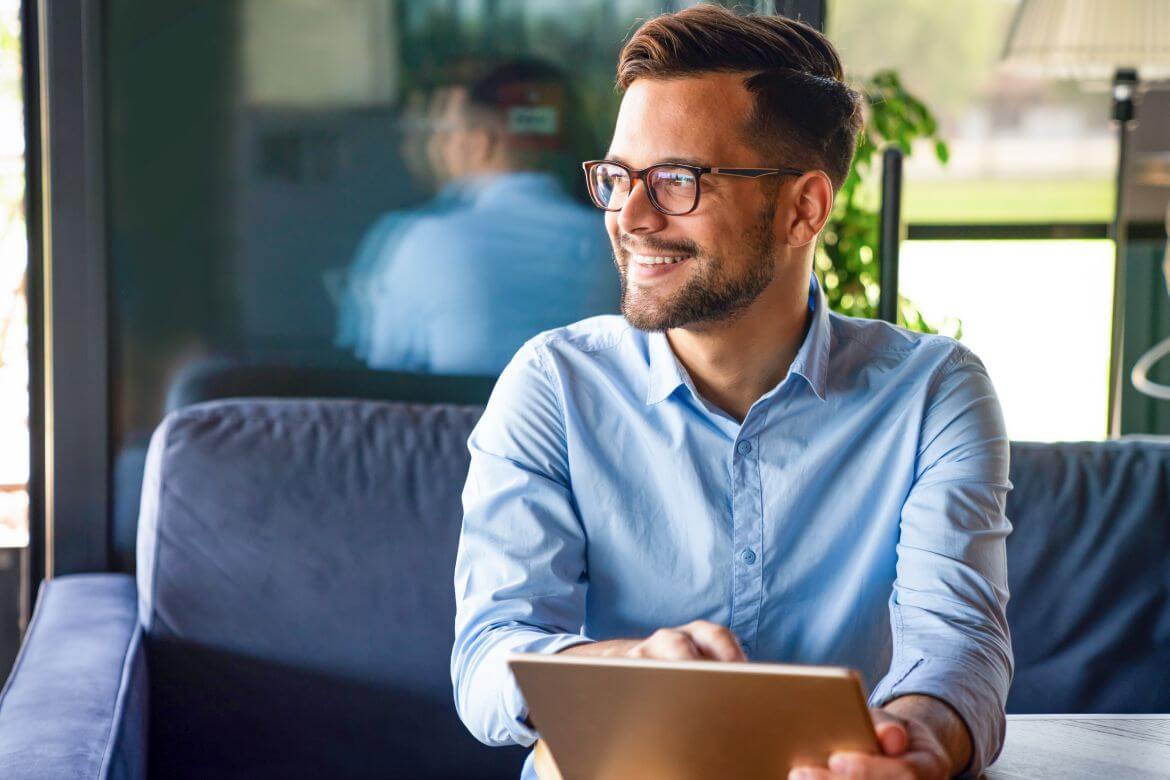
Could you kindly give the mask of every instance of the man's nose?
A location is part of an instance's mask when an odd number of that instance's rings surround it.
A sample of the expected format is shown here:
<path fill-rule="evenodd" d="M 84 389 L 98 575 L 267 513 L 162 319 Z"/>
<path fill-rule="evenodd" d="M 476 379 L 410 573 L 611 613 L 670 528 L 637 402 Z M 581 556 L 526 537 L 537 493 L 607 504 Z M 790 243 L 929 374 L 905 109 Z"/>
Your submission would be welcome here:
<path fill-rule="evenodd" d="M 618 225 L 623 232 L 629 234 L 641 234 L 657 232 L 665 228 L 667 220 L 665 215 L 655 209 L 649 199 L 648 190 L 643 179 L 639 179 L 634 182 L 631 191 L 618 215 Z"/>

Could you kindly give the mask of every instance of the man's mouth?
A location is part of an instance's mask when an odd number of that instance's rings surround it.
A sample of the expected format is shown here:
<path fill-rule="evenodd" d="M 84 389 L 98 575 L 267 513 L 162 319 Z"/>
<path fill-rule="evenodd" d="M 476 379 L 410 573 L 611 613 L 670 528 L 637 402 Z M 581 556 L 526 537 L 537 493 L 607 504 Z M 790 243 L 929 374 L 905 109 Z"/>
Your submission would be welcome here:
<path fill-rule="evenodd" d="M 658 255 L 654 256 L 648 255 L 632 254 L 632 257 L 635 262 L 641 265 L 651 266 L 656 265 L 666 265 L 676 263 L 688 259 L 690 255 Z"/>
<path fill-rule="evenodd" d="M 631 253 L 630 276 L 634 279 L 647 280 L 669 275 L 693 256 L 687 255 L 643 255 Z"/>

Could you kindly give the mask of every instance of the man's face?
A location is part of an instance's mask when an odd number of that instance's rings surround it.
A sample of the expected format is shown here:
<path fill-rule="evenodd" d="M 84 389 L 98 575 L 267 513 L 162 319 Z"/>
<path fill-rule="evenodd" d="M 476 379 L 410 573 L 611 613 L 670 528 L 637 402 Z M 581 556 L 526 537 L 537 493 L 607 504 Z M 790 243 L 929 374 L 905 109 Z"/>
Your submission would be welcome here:
<path fill-rule="evenodd" d="M 704 174 L 698 208 L 686 216 L 667 216 L 655 210 L 648 199 L 643 181 L 637 181 L 621 212 L 606 212 L 606 222 L 622 284 L 622 312 L 630 322 L 641 330 L 663 330 L 701 323 L 727 321 L 742 313 L 770 284 L 775 273 L 774 250 L 776 243 L 773 221 L 776 204 L 775 190 L 751 179 Z M 664 80 L 640 79 L 631 84 L 623 99 L 608 157 L 638 170 L 658 162 L 682 162 L 704 167 L 782 167 L 779 161 L 765 160 L 742 140 L 742 130 L 754 101 L 743 85 L 743 74 L 710 74 L 696 77 Z"/>
<path fill-rule="evenodd" d="M 437 167 L 445 173 L 447 179 L 459 179 L 481 174 L 490 163 L 489 157 L 493 146 L 492 139 L 493 131 L 483 116 L 471 103 L 467 88 L 456 85 L 441 92 L 435 105 L 435 128 L 431 152 L 438 162 Z"/>

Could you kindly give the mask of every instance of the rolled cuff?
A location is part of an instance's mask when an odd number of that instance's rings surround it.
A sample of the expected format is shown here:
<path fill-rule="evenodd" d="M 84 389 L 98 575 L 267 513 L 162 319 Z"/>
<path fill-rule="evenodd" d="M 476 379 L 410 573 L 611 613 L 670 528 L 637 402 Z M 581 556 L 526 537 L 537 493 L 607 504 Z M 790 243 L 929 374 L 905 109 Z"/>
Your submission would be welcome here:
<path fill-rule="evenodd" d="M 477 668 L 471 672 L 475 679 L 469 680 L 469 688 L 478 689 L 482 702 L 496 701 L 496 707 L 485 706 L 478 712 L 461 712 L 467 726 L 480 741 L 490 745 L 516 744 L 530 747 L 540 736 L 527 722 L 528 709 L 516 681 L 507 664 L 508 656 L 514 653 L 554 654 L 573 646 L 593 642 L 587 636 L 575 633 L 561 633 L 551 634 L 535 630 L 513 630 L 497 640 Z"/>
<path fill-rule="evenodd" d="M 1006 724 L 1005 705 L 1008 680 L 998 678 L 995 672 L 982 665 L 959 658 L 921 658 L 896 667 L 879 683 L 870 696 L 870 707 L 880 707 L 898 697 L 919 694 L 938 699 L 952 707 L 967 727 L 972 742 L 971 759 L 959 778 L 977 778 L 998 756 L 1003 746 Z"/>

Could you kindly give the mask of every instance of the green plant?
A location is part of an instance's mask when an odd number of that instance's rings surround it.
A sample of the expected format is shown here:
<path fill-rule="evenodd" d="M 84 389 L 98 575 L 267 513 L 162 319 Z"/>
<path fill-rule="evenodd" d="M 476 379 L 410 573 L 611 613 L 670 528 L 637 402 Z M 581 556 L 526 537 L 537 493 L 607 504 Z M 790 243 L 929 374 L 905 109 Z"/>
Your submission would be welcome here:
<path fill-rule="evenodd" d="M 833 213 L 817 250 L 816 266 L 831 309 L 847 315 L 870 318 L 876 317 L 880 292 L 880 260 L 877 254 L 879 238 L 879 203 L 876 177 L 880 175 L 880 152 L 889 144 L 896 144 L 908 158 L 918 140 L 933 142 L 933 153 L 944 165 L 949 157 L 948 146 L 940 135 L 936 118 L 921 101 L 905 89 L 898 74 L 892 70 L 882 70 L 857 85 L 868 102 L 866 122 L 859 136 L 857 149 L 851 169 L 838 194 Z M 898 323 L 916 331 L 936 333 L 940 328 L 928 323 L 913 302 L 899 296 Z M 946 321 L 947 335 L 961 336 L 961 324 L 956 321 Z"/>

